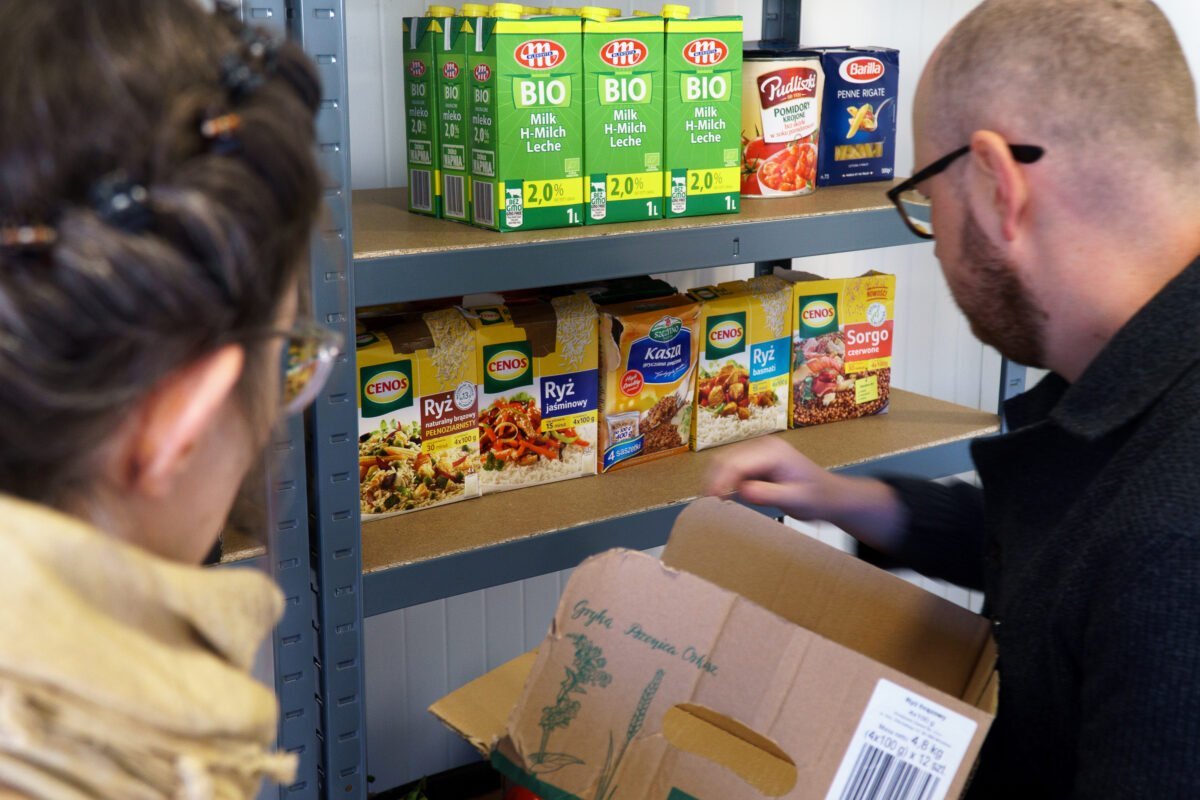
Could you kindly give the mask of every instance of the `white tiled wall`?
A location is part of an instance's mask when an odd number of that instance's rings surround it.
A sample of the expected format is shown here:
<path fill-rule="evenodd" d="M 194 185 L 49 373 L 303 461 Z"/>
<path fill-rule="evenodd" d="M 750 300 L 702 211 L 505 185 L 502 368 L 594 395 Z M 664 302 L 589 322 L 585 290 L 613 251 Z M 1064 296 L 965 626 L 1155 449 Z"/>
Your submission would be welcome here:
<path fill-rule="evenodd" d="M 474 760 L 474 752 L 441 728 L 425 710 L 431 702 L 466 681 L 536 645 L 543 636 L 568 573 L 563 572 L 448 599 L 368 619 L 365 626 L 368 730 L 368 771 L 376 777 L 375 791 Z M 976 342 L 952 301 L 928 244 L 804 260 L 803 268 L 832 276 L 855 274 L 871 268 L 898 274 L 898 295 L 895 385 L 970 406 L 994 409 L 998 390 L 999 357 Z M 420 0 L 348 0 L 352 177 L 356 189 L 402 184 L 404 155 L 402 88 L 399 69 L 401 17 L 424 11 Z M 920 68 L 945 31 L 976 4 L 976 0 L 808 0 L 803 7 L 804 41 L 811 44 L 861 43 L 897 47 L 902 55 L 898 175 L 912 170 L 911 131 L 906 115 Z M 1200 3 L 1196 0 L 1161 0 L 1184 41 L 1195 73 L 1200 70 Z M 702 0 L 692 4 L 697 14 L 742 13 L 747 18 L 747 38 L 759 37 L 761 3 Z M 955 601 L 978 608 L 978 596 L 912 575 L 910 579 Z M 747 268 L 677 274 L 672 278 L 682 286 L 720 280 Z M 844 535 L 828 526 L 800 526 L 833 545 L 844 544 Z M 618 3 L 626 10 L 652 7 L 655 3 Z"/>

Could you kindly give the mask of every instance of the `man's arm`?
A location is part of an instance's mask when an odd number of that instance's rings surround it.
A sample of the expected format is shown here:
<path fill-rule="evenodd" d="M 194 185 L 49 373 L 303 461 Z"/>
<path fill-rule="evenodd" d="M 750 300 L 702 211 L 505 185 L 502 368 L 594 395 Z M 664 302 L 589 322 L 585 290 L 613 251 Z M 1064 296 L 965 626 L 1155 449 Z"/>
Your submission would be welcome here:
<path fill-rule="evenodd" d="M 1184 534 L 1165 546 L 1150 544 L 1142 568 L 1131 564 L 1129 581 L 1112 592 L 1112 605 L 1096 609 L 1087 624 L 1082 664 L 1082 727 L 1077 753 L 1078 764 L 1073 798 L 1200 798 L 1200 646 L 1200 536 Z"/>

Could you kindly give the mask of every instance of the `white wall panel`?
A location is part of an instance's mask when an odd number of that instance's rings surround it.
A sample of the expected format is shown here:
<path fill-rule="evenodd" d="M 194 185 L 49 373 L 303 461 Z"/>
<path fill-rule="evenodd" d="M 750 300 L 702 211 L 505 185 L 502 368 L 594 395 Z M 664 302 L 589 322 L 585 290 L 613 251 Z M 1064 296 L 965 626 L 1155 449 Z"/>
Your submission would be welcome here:
<path fill-rule="evenodd" d="M 384 789 L 473 760 L 474 752 L 442 728 L 424 709 L 437 697 L 537 644 L 546 630 L 569 570 L 368 619 L 365 626 L 367 682 L 368 770 L 377 778 L 372 790 Z M 898 275 L 896 360 L 893 379 L 897 386 L 973 406 L 994 409 L 998 390 L 999 356 L 976 342 L 947 291 L 930 244 L 799 260 L 795 266 L 828 276 L 845 276 L 876 269 Z M 424 12 L 425 3 L 418 0 L 347 0 L 353 185 L 357 188 L 403 185 L 405 175 L 402 83 L 400 65 L 401 17 Z M 898 175 L 912 170 L 910 106 L 920 68 L 944 33 L 977 2 L 968 0 L 806 0 L 803 12 L 804 42 L 811 44 L 867 43 L 899 48 L 902 61 L 897 160 Z M 1195 0 L 1160 0 L 1184 41 L 1194 72 L 1200 71 L 1200 3 Z M 746 13 L 748 39 L 760 36 L 759 3 L 709 0 L 692 4 L 700 14 Z M 683 288 L 748 274 L 746 267 L 671 274 L 670 278 Z M 981 596 L 909 574 L 911 581 L 979 611 Z M 832 546 L 847 547 L 847 537 L 830 525 L 795 525 Z M 656 7 L 656 2 L 618 2 L 624 10 Z"/>

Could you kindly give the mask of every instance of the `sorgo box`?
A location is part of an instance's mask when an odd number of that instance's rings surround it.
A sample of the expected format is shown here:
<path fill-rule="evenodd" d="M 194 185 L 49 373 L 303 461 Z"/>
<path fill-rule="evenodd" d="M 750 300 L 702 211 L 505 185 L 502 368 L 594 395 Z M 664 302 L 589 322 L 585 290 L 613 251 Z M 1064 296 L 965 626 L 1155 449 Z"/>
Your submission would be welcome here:
<path fill-rule="evenodd" d="M 470 54 L 470 157 L 472 221 L 477 225 L 497 231 L 529 230 L 582 225 L 584 212 L 583 141 L 581 23 L 578 18 L 497 19 L 480 17 L 472 21 L 475 31 Z"/>
<path fill-rule="evenodd" d="M 670 19 L 666 21 L 666 76 L 665 213 L 667 217 L 691 216 L 739 212 L 740 208 L 742 53 L 743 18 L 730 16 L 694 20 Z"/>
<path fill-rule="evenodd" d="M 894 336 L 895 276 L 872 271 L 858 278 L 826 279 L 807 273 L 779 269 L 775 274 L 792 283 L 792 317 L 793 331 L 791 427 L 801 427 L 883 413 L 888 409 Z"/>

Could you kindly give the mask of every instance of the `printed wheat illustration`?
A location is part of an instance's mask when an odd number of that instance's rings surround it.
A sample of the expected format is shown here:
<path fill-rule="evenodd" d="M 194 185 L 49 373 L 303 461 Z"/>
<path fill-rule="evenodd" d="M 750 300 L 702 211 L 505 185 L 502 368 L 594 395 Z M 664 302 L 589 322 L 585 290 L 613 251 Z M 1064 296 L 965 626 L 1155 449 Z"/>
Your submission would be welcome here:
<path fill-rule="evenodd" d="M 628 726 L 624 740 L 614 760 L 614 743 L 612 733 L 609 734 L 609 745 L 605 763 L 594 800 L 611 800 L 618 787 L 612 784 L 629 746 L 641 730 L 644 725 L 648 711 L 662 683 L 665 673 L 663 669 L 658 669 L 650 682 L 645 688 Z"/>
<path fill-rule="evenodd" d="M 604 670 L 606 664 L 602 648 L 591 643 L 586 636 L 579 634 L 568 634 L 567 638 L 574 642 L 575 656 L 572 666 L 565 668 L 565 676 L 560 688 L 554 705 L 544 707 L 539 725 L 542 729 L 541 743 L 538 751 L 530 756 L 530 769 L 535 774 L 549 774 L 571 765 L 584 764 L 583 760 L 569 754 L 547 751 L 551 733 L 558 728 L 567 728 L 579 713 L 581 703 L 572 697 L 573 694 L 587 694 L 587 686 L 603 688 L 611 684 L 612 676 Z"/>

